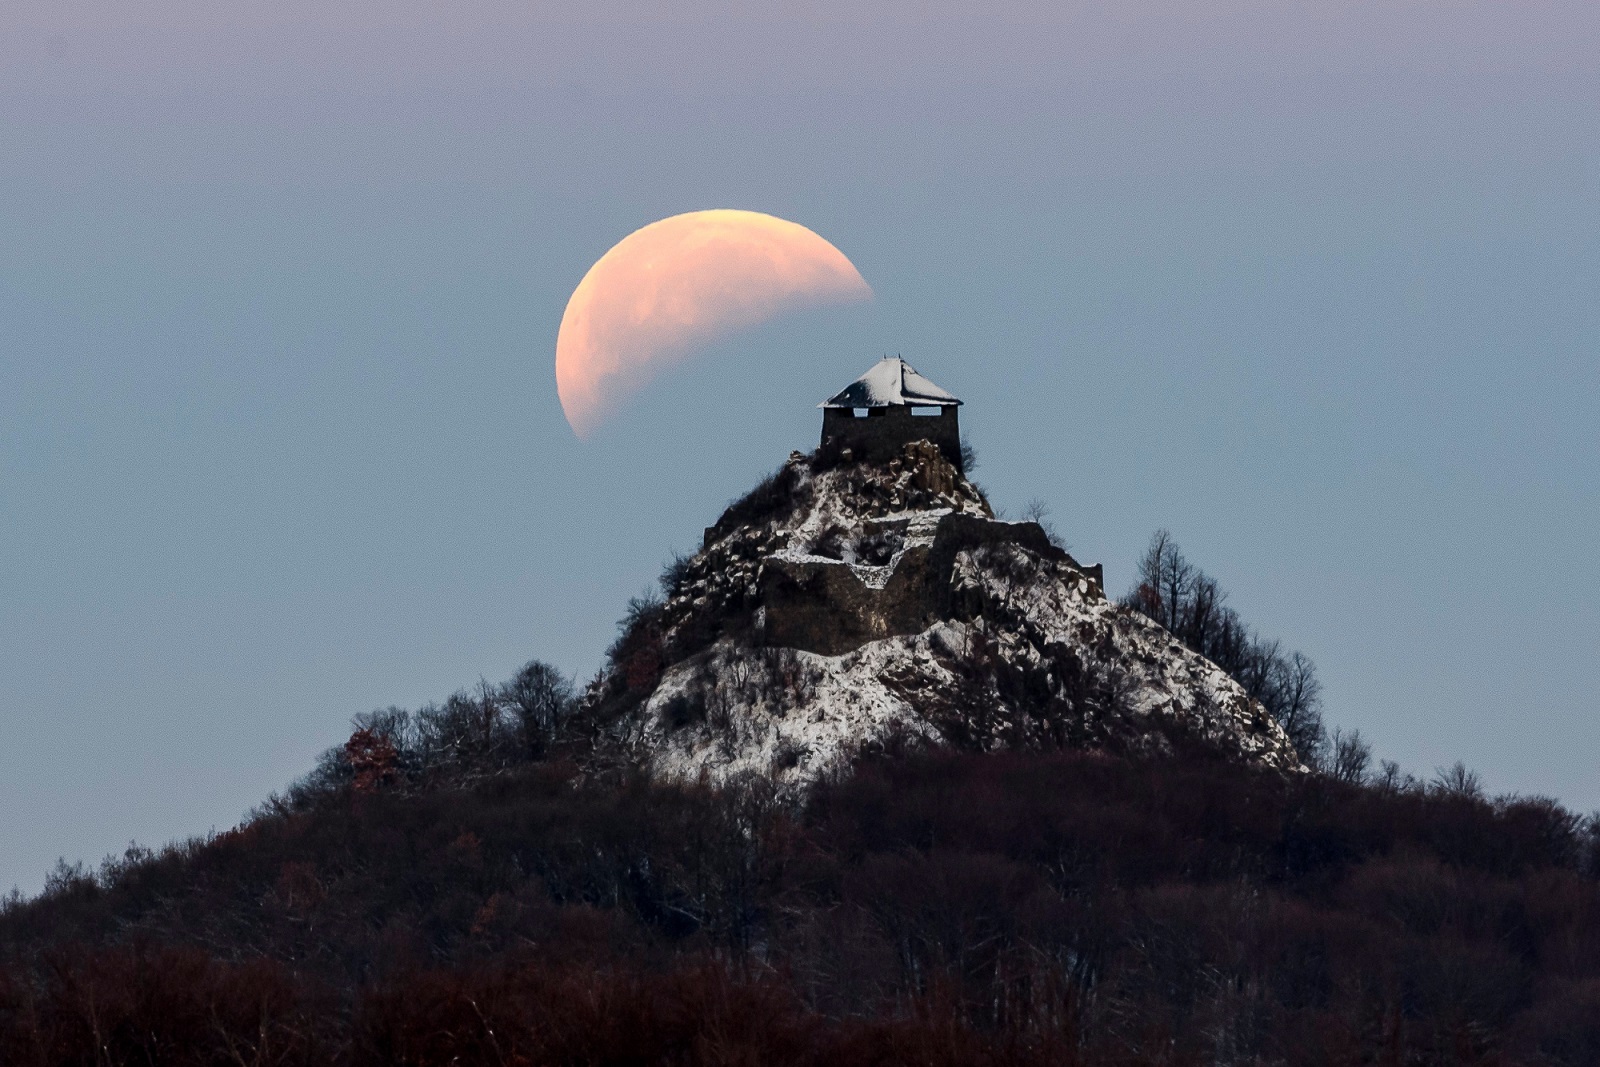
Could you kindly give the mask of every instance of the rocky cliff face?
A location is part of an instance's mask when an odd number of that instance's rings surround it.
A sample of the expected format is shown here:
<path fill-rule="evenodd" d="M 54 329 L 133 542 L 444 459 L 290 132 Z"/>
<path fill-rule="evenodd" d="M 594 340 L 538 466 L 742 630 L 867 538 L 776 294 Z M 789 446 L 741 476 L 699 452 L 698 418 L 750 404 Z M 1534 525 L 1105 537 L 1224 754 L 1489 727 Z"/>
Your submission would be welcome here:
<path fill-rule="evenodd" d="M 1079 565 L 1034 523 L 998 520 L 978 490 L 930 444 L 914 441 L 892 462 L 825 465 L 799 453 L 707 530 L 702 550 L 675 571 L 666 603 L 640 609 L 614 652 L 615 667 L 593 684 L 586 699 L 593 709 L 612 708 L 612 738 L 659 776 L 720 781 L 744 774 L 768 775 L 785 786 L 802 787 L 872 746 L 928 743 L 974 749 L 1080 747 L 1149 754 L 1202 748 L 1219 755 L 1291 771 L 1300 767 L 1289 739 L 1265 711 L 1218 667 L 1182 646 L 1157 624 L 1106 599 L 1099 568 Z"/>

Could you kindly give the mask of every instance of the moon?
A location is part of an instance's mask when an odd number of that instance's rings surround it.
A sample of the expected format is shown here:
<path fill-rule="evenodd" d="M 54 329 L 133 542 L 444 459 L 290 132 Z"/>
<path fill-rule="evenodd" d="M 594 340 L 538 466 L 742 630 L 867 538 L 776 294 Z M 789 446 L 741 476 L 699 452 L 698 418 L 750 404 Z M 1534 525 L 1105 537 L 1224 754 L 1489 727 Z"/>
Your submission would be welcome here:
<path fill-rule="evenodd" d="M 791 310 L 869 300 L 873 292 L 851 261 L 828 241 L 803 225 L 755 211 L 716 209 L 679 214 L 642 227 L 618 242 L 589 269 L 569 299 L 558 331 L 555 366 L 558 395 L 567 420 L 579 438 L 585 438 L 626 397 L 648 382 L 657 370 L 683 360 L 708 343 Z"/>

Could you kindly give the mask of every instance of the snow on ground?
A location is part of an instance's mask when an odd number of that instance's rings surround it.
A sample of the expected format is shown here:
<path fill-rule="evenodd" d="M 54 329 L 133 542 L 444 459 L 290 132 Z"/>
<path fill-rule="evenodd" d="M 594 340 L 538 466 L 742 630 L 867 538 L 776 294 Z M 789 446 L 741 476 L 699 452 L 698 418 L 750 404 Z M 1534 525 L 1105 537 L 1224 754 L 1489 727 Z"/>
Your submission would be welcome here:
<path fill-rule="evenodd" d="M 655 689 L 632 717 L 627 740 L 657 776 L 719 782 L 754 773 L 800 788 L 848 762 L 862 748 L 896 734 L 915 740 L 989 746 L 1059 742 L 1064 719 L 1076 743 L 1119 743 L 1124 749 L 1166 751 L 1178 733 L 1249 762 L 1290 770 L 1300 767 L 1287 736 L 1235 681 L 1144 616 L 1107 601 L 1098 585 L 1067 559 L 1048 558 L 1003 536 L 1000 543 L 958 551 L 948 577 L 953 613 L 922 632 L 871 641 L 841 656 L 753 645 L 728 636 L 667 667 Z M 882 590 L 909 550 L 932 547 L 941 518 L 957 512 L 1010 528 L 1025 526 L 997 521 L 979 491 L 929 447 L 912 445 L 903 459 L 885 467 L 846 466 L 813 474 L 801 455 L 791 457 L 797 505 L 723 533 L 694 558 L 684 590 L 667 604 L 669 635 L 696 613 L 750 611 L 760 620 L 760 578 L 768 560 L 848 567 L 869 589 Z"/>

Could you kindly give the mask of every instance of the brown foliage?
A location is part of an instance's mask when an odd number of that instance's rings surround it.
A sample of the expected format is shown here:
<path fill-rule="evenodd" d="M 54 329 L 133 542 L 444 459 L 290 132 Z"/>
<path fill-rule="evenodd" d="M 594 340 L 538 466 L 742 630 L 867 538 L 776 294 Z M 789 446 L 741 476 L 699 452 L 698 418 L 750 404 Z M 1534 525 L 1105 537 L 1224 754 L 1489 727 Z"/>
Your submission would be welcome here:
<path fill-rule="evenodd" d="M 344 755 L 353 773 L 353 788 L 358 793 L 372 793 L 396 778 L 399 754 L 391 740 L 366 727 L 354 732 L 344 746 Z"/>
<path fill-rule="evenodd" d="M 158 1064 L 175 1066 L 235 1063 L 283 1066 L 328 1063 L 334 1048 L 329 1036 L 335 1019 L 316 985 L 265 959 L 227 965 L 198 950 L 140 944 L 95 952 L 69 951 L 54 953 L 32 982 L 0 974 L 0 1062 L 8 1064 Z"/>
<path fill-rule="evenodd" d="M 905 753 L 869 759 L 795 811 L 764 790 L 577 784 L 570 771 L 541 765 L 447 789 L 334 794 L 312 809 L 264 815 L 235 833 L 121 864 L 109 879 L 63 878 L 40 900 L 0 913 L 0 1063 L 174 1062 L 507 1063 L 1418 1063 L 1594 1064 L 1600 1044 L 1600 900 L 1591 827 L 1546 800 L 1487 798 L 1442 786 L 1361 786 L 1308 775 L 1290 779 L 1219 763 L 1127 760 L 1084 755 Z"/>

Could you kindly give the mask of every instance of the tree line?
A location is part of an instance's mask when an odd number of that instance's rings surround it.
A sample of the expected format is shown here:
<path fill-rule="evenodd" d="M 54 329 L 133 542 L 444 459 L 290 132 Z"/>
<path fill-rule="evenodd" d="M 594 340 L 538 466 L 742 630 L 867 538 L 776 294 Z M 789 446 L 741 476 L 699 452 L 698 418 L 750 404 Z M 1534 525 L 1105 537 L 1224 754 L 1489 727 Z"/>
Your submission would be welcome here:
<path fill-rule="evenodd" d="M 1217 585 L 1158 533 L 1127 602 L 1229 671 L 1280 720 L 1318 773 L 1286 776 L 1186 751 L 1183 758 L 1126 758 L 1107 751 L 953 751 L 879 745 L 798 802 L 756 777 L 722 788 L 661 784 L 593 759 L 595 730 L 562 673 L 543 662 L 414 711 L 390 708 L 355 717 L 351 738 L 232 831 L 108 858 L 97 871 L 62 863 L 38 898 L 0 900 L 0 1064 L 726 1064 L 820 1065 L 907 1061 L 932 1065 L 1466 1064 L 1583 1067 L 1600 1062 L 1600 822 L 1540 796 L 1491 797 L 1460 763 L 1423 780 L 1372 759 L 1359 737 L 1325 729 L 1314 665 L 1246 627 Z M 640 600 L 611 653 L 617 667 L 633 661 L 656 602 Z"/>
<path fill-rule="evenodd" d="M 1138 566 L 1136 585 L 1120 602 L 1159 623 L 1192 650 L 1213 661 L 1262 704 L 1287 733 L 1303 762 L 1349 774 L 1364 747 L 1358 735 L 1330 735 L 1323 721 L 1321 689 L 1313 660 L 1298 650 L 1285 650 L 1280 641 L 1261 636 L 1242 620 L 1215 579 L 1187 559 L 1170 533 L 1164 529 L 1156 531 Z"/>
<path fill-rule="evenodd" d="M 1129 760 L 1082 752 L 973 754 L 944 751 L 865 757 L 849 776 L 826 782 L 801 808 L 782 802 L 758 779 L 725 790 L 594 779 L 556 757 L 430 789 L 344 785 L 299 810 L 264 811 L 237 830 L 57 876 L 40 899 L 0 907 L 0 1061 L 9 1064 L 511 1064 L 694 1063 L 1159 1064 L 1359 1063 L 1588 1065 L 1600 1061 L 1600 828 L 1545 798 L 1486 798 L 1468 775 L 1357 784 L 1190 759 Z"/>

